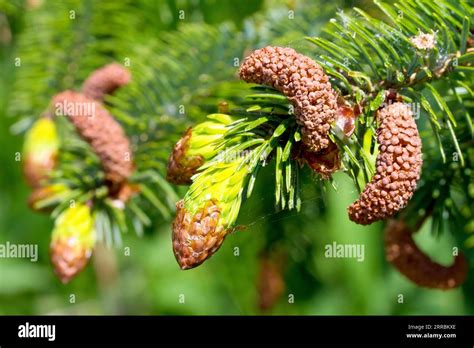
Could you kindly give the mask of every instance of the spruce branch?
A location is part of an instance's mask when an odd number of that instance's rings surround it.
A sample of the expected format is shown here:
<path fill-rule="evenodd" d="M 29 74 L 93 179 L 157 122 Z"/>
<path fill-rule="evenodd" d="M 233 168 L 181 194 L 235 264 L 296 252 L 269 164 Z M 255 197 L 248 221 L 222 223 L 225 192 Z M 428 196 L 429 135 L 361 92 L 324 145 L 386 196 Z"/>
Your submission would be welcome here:
<path fill-rule="evenodd" d="M 30 16 L 31 25 L 39 25 L 34 15 L 38 14 L 55 35 L 32 35 L 19 45 L 22 59 L 28 60 L 17 79 L 11 113 L 25 117 L 14 129 L 21 131 L 31 124 L 31 116 L 46 108 L 51 94 L 66 89 L 78 89 L 88 73 L 114 57 L 121 60 L 130 54 L 134 79 L 129 86 L 106 98 L 107 110 L 127 133 L 136 168 L 119 173 L 118 180 L 127 183 L 112 191 L 102 164 L 104 151 L 93 152 L 88 144 L 78 137 L 72 125 L 62 120 L 55 121 L 61 141 L 55 168 L 32 194 L 29 204 L 36 210 L 47 210 L 57 219 L 70 210 L 70 200 L 90 207 L 97 240 L 109 245 L 120 245 L 122 233 L 132 229 L 140 235 L 162 217 L 168 219 L 178 196 L 162 175 L 168 170 L 168 180 L 177 184 L 190 183 L 190 188 L 178 205 L 173 227 L 173 248 L 180 266 L 185 269 L 197 266 L 216 252 L 228 234 L 235 230 L 241 205 L 252 193 L 261 170 L 274 164 L 275 204 L 278 209 L 300 209 L 300 174 L 306 163 L 318 178 L 328 179 L 339 168 L 349 173 L 360 191 L 379 174 L 376 161 L 389 152 L 377 137 L 386 128 L 379 116 L 398 103 L 410 103 L 424 142 L 424 174 L 412 199 L 399 216 L 418 226 L 431 216 L 434 231 L 448 222 L 468 234 L 455 234 L 467 246 L 474 246 L 474 207 L 472 189 L 473 152 L 472 101 L 474 87 L 470 79 L 474 60 L 472 38 L 473 9 L 469 2 L 419 0 L 415 3 L 403 0 L 396 4 L 376 3 L 385 14 L 384 20 L 374 18 L 358 8 L 350 13 L 338 12 L 338 18 L 330 21 L 321 37 L 308 37 L 306 46 L 298 40 L 298 50 L 303 49 L 312 68 L 297 64 L 299 78 L 318 75 L 326 86 L 313 86 L 306 80 L 294 89 L 288 84 L 302 82 L 281 70 L 292 69 L 293 64 L 272 67 L 270 62 L 262 65 L 273 71 L 259 76 L 247 75 L 246 80 L 268 85 L 248 87 L 229 82 L 235 76 L 236 60 L 247 47 L 263 47 L 276 40 L 287 44 L 306 36 L 317 35 L 323 19 L 315 6 L 298 4 L 299 20 L 284 21 L 275 13 L 249 22 L 242 34 L 228 24 L 215 28 L 204 25 L 181 25 L 176 32 L 144 37 L 146 41 L 126 44 L 116 34 L 126 32 L 133 38 L 143 27 L 132 17 L 113 16 L 126 6 L 135 14 L 133 2 L 96 4 L 88 0 L 84 8 L 75 1 L 55 4 L 50 15 L 47 9 Z M 84 83 L 83 92 L 101 102 L 103 95 L 124 84 L 125 74 L 116 82 L 105 69 Z M 394 213 L 406 204 L 414 189 L 411 182 L 396 198 L 403 201 L 389 212 Z M 40 41 L 45 37 L 58 45 L 51 51 L 30 52 L 27 45 L 50 47 Z M 58 15 L 71 7 L 79 9 L 80 20 L 71 22 Z M 191 127 L 170 157 L 168 151 L 184 129 Z M 228 105 L 205 121 L 203 115 L 216 112 L 216 104 L 223 99 Z M 421 163 L 416 160 L 402 174 L 418 173 Z M 310 106 L 317 98 L 309 94 L 322 92 L 327 98 Z M 436 278 L 445 287 L 453 286 L 451 280 Z M 46 67 L 34 57 L 49 58 Z M 101 79 L 107 86 L 102 88 L 93 87 Z M 145 15 L 147 6 L 140 3 L 141 15 Z M 415 158 L 419 150 L 415 145 L 410 158 Z M 307 59 L 292 51 L 287 56 Z M 463 281 L 456 274 L 454 285 Z M 273 72 L 284 82 L 275 82 Z M 38 83 L 28 84 L 33 76 Z M 410 121 L 409 130 L 417 131 Z"/>
<path fill-rule="evenodd" d="M 54 96 L 48 114 L 54 115 L 62 145 L 58 152 L 57 166 L 31 195 L 30 200 L 31 207 L 36 210 L 51 211 L 51 215 L 56 221 L 57 226 L 75 224 L 74 211 L 76 204 L 89 210 L 94 231 L 93 242 L 87 244 L 87 248 L 81 245 L 81 236 L 68 228 L 59 228 L 52 235 L 51 256 L 52 262 L 61 281 L 67 282 L 84 268 L 96 242 L 102 242 L 107 246 L 121 246 L 121 233 L 127 232 L 131 227 L 138 233 L 143 231 L 142 225 L 150 226 L 150 220 L 140 206 L 150 204 L 166 218 L 169 218 L 169 209 L 148 186 L 152 183 L 167 191 L 170 200 L 175 199 L 175 195 L 166 183 L 144 171 L 135 177 L 131 144 L 122 127 L 102 104 L 104 93 L 110 93 L 130 79 L 129 73 L 117 65 L 109 65 L 91 74 L 83 91 L 99 99 L 94 99 L 73 91 L 65 91 Z M 66 124 L 60 116 L 68 116 Z"/>
<path fill-rule="evenodd" d="M 448 1 L 441 1 L 434 3 L 427 1 L 400 1 L 393 6 L 377 1 L 376 3 L 389 19 L 390 23 L 372 17 L 356 7 L 352 13 L 338 12 L 338 19 L 333 19 L 325 31 L 325 37 L 307 38 L 318 47 L 318 55 L 314 58 L 333 79 L 331 82 L 341 95 L 364 107 L 360 121 L 372 117 L 371 113 L 376 107 L 367 107 L 382 97 L 381 102 L 393 100 L 393 94 L 398 101 L 422 100 L 422 108 L 432 116 L 433 102 L 421 99 L 424 88 L 428 87 L 438 103 L 447 96 L 442 87 L 435 87 L 440 80 L 455 81 L 466 74 L 473 62 L 468 44 L 472 19 L 472 6 L 467 2 L 452 3 Z M 446 125 L 455 127 L 449 105 L 441 104 L 441 109 L 450 120 Z M 439 137 L 440 126 L 432 128 L 435 136 Z M 454 133 L 452 142 L 456 144 Z"/>
<path fill-rule="evenodd" d="M 287 64 L 285 58 L 299 56 L 289 49 L 267 48 L 255 52 L 242 64 L 240 75 L 246 81 L 267 85 L 251 87 L 257 93 L 249 94 L 229 112 L 236 120 L 221 139 L 214 143 L 215 148 L 225 152 L 250 148 L 265 154 L 266 160 L 275 160 L 275 204 L 285 209 L 292 191 L 297 185 L 294 175 L 303 164 L 307 164 L 324 178 L 339 168 L 339 152 L 342 159 L 342 169 L 352 177 L 359 190 L 367 186 L 360 199 L 350 210 L 352 218 L 358 222 L 367 223 L 392 216 L 408 205 L 402 214 L 411 215 L 411 207 L 419 203 L 417 191 L 414 203 L 408 203 L 416 187 L 421 186 L 420 192 L 428 192 L 423 179 L 417 186 L 421 167 L 421 143 L 418 126 L 425 132 L 424 119 L 430 124 L 433 135 L 426 151 L 430 162 L 433 158 L 432 145 L 437 143 L 445 162 L 448 149 L 454 148 L 459 157 L 459 176 L 465 175 L 462 168 L 470 165 L 466 159 L 466 129 L 472 138 L 472 121 L 468 109 L 472 86 L 464 81 L 473 62 L 469 40 L 472 10 L 466 3 L 420 1 L 414 4 L 403 0 L 396 5 L 377 4 L 388 17 L 388 22 L 374 18 L 358 9 L 349 14 L 338 12 L 339 19 L 331 20 L 322 37 L 308 38 L 308 42 L 315 44 L 317 50 L 311 55 L 317 63 L 300 66 L 292 61 Z M 333 150 L 320 154 L 321 148 L 309 146 L 307 117 L 312 113 L 304 108 L 324 104 L 324 100 L 303 102 L 306 92 L 291 94 L 307 84 L 313 74 L 308 74 L 307 67 L 320 66 L 331 77 L 326 81 L 333 90 L 334 100 L 327 108 L 334 115 L 326 119 L 322 112 L 314 112 L 325 124 L 323 149 L 332 143 Z M 186 196 L 189 201 L 200 200 L 195 184 L 227 172 L 227 168 L 221 167 L 216 155 L 200 167 Z M 367 195 L 378 180 L 386 189 L 377 190 L 377 197 Z M 252 172 L 248 187 L 253 187 L 256 177 Z M 447 184 L 447 193 L 455 186 L 456 179 Z M 281 72 L 288 68 L 294 69 L 295 76 Z M 439 218 L 438 210 L 430 210 L 427 214 Z M 463 107 L 465 111 L 460 120 L 457 110 Z M 390 163 L 383 167 L 380 162 L 382 158 Z M 203 185 L 198 192 L 212 189 Z M 389 179 L 382 169 L 389 168 Z M 414 208 L 413 216 L 421 211 Z M 446 139 L 451 139 L 451 144 L 446 145 Z M 423 109 L 417 109 L 417 101 Z M 464 129 L 461 124 L 471 125 Z M 282 195 L 286 188 L 288 195 Z"/>
<path fill-rule="evenodd" d="M 198 173 L 193 176 L 191 185 L 182 201 L 177 203 L 177 215 L 173 223 L 173 246 L 176 258 L 181 268 L 186 269 L 198 266 L 216 252 L 228 234 L 234 230 L 240 208 L 244 199 L 250 197 L 257 174 L 260 168 L 266 164 L 270 156 L 278 146 L 279 139 L 288 129 L 289 119 L 278 125 L 268 138 L 257 136 L 257 124 L 263 125 L 262 121 L 256 122 L 243 120 L 229 124 L 223 139 L 215 142 L 216 149 L 220 150 L 219 154 L 200 167 Z M 292 191 L 290 187 L 285 191 L 284 175 L 281 171 L 277 179 L 277 195 L 285 201 L 287 196 L 292 208 L 300 206 L 299 193 Z M 290 173 L 289 180 L 294 180 Z"/>

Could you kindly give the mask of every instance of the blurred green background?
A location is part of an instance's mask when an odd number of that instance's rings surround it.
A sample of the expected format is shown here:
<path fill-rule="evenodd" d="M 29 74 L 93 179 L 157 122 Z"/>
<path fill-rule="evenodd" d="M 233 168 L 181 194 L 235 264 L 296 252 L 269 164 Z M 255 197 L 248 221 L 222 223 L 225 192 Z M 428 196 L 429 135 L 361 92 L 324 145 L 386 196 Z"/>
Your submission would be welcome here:
<path fill-rule="evenodd" d="M 303 199 L 302 212 L 274 212 L 272 190 L 267 187 L 272 171 L 268 169 L 259 180 L 253 198 L 244 204 L 239 221 L 245 228 L 228 237 L 220 251 L 202 266 L 192 270 L 180 271 L 172 253 L 169 221 L 161 223 L 157 229 L 141 238 L 131 234 L 124 236 L 124 249 L 110 251 L 99 248 L 88 268 L 69 285 L 62 285 L 55 277 L 49 262 L 48 247 L 53 223 L 48 216 L 39 215 L 29 210 L 26 203 L 30 191 L 22 178 L 20 162 L 15 161 L 15 153 L 21 152 L 22 136 L 11 134 L 10 127 L 18 120 L 9 116 L 7 112 L 17 69 L 14 64 L 17 40 L 26 26 L 26 13 L 36 6 L 44 6 L 43 1 L 12 1 L 0 1 L 0 77 L 0 243 L 33 243 L 39 245 L 39 261 L 34 263 L 28 260 L 0 258 L 0 314 L 209 314 L 218 315 L 285 314 L 291 315 L 450 314 L 474 314 L 473 293 L 464 288 L 446 292 L 418 288 L 403 278 L 384 260 L 382 224 L 363 227 L 351 223 L 346 216 L 346 207 L 358 196 L 346 175 L 336 175 L 337 191 L 329 185 L 323 187 L 309 173 L 302 186 Z M 248 19 L 265 17 L 274 8 L 291 8 L 295 1 L 167 1 L 169 13 L 160 13 L 160 6 L 143 22 L 156 26 L 156 32 L 172 32 L 180 25 L 172 13 L 184 5 L 189 14 L 187 21 L 207 23 L 214 26 L 229 21 L 243 29 Z M 448 233 L 436 238 L 431 237 L 428 223 L 416 238 L 424 250 L 441 262 L 449 263 L 452 241 Z M 365 261 L 359 262 L 355 259 L 330 259 L 324 257 L 324 247 L 332 242 L 365 244 Z M 262 257 L 269 254 L 279 279 L 271 288 L 280 288 L 270 306 L 262 306 L 262 296 L 270 296 L 261 289 Z M 356 5 L 369 12 L 373 9 L 369 1 L 337 1 L 330 5 L 331 12 Z M 328 6 L 322 1 L 308 1 L 316 12 Z M 321 10 L 321 18 L 326 19 L 332 14 L 327 10 Z M 308 27 L 309 35 L 319 31 L 319 27 Z"/>

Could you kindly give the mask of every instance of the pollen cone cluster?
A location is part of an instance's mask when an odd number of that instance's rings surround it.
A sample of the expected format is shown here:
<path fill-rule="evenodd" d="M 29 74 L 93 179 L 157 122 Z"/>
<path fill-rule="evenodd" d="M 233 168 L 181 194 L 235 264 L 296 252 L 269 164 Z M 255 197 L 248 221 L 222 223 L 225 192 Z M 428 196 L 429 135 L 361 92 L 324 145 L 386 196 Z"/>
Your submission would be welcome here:
<path fill-rule="evenodd" d="M 337 111 L 337 94 L 332 88 L 328 78 L 321 67 L 312 60 L 290 48 L 274 47 L 269 46 L 255 51 L 244 60 L 239 72 L 240 78 L 247 82 L 267 85 L 275 88 L 284 94 L 293 106 L 297 122 L 302 128 L 303 141 L 311 152 L 316 152 L 329 146 L 330 141 L 327 136 L 331 126 L 335 119 Z"/>
<path fill-rule="evenodd" d="M 66 283 L 73 279 L 77 274 L 85 268 L 91 256 L 95 240 L 94 221 L 88 206 L 83 204 L 79 204 L 69 208 L 60 215 L 55 222 L 55 226 L 52 235 L 52 240 L 50 246 L 50 257 L 56 274 L 62 283 Z"/>
<path fill-rule="evenodd" d="M 176 259 L 181 269 L 189 269 L 198 266 L 214 254 L 219 248 L 225 239 L 227 232 L 223 226 L 219 224 L 221 215 L 221 210 L 215 201 L 211 200 L 206 203 L 203 208 L 199 210 L 193 216 L 187 211 L 183 199 L 176 204 L 177 214 L 173 224 L 173 248 Z"/>
<path fill-rule="evenodd" d="M 101 161 L 107 179 L 114 183 L 121 183 L 131 175 L 134 169 L 132 159 L 132 152 L 130 147 L 130 143 L 119 123 L 113 117 L 100 103 L 81 94 L 73 91 L 65 91 L 53 97 L 53 106 L 57 109 L 62 107 L 62 113 L 68 116 L 69 120 L 73 123 L 78 133 L 84 140 L 88 142 Z"/>
<path fill-rule="evenodd" d="M 455 256 L 454 262 L 452 266 L 443 266 L 433 261 L 422 251 L 416 245 L 412 237 L 412 232 L 403 221 L 395 220 L 390 220 L 386 228 L 385 235 L 385 250 L 387 260 L 396 267 L 399 272 L 418 285 L 423 287 L 446 290 L 460 286 L 465 281 L 468 271 L 468 265 L 464 255 Z"/>
<path fill-rule="evenodd" d="M 380 125 L 377 130 L 377 137 L 379 145 L 379 153 L 376 160 L 376 172 L 370 183 L 368 183 L 357 201 L 348 208 L 349 217 L 354 222 L 365 225 L 390 217 L 403 208 L 411 198 L 419 180 L 422 164 L 421 141 L 410 106 L 397 102 L 378 111 L 377 118 Z"/>
<path fill-rule="evenodd" d="M 86 97 L 100 101 L 103 100 L 105 95 L 114 93 L 113 92 L 117 89 L 129 83 L 131 79 L 131 73 L 121 65 L 116 63 L 112 63 L 94 71 L 83 84 L 82 92 Z"/>

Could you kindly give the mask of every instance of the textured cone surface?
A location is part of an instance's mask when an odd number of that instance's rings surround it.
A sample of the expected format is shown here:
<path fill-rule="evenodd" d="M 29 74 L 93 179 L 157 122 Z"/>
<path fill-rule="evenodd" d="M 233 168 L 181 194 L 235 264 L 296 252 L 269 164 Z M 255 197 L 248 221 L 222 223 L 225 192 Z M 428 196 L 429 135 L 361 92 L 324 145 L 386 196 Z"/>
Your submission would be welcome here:
<path fill-rule="evenodd" d="M 167 170 L 167 180 L 173 184 L 182 185 L 186 185 L 192 183 L 191 177 L 195 174 L 197 170 L 204 162 L 202 156 L 187 156 L 187 151 L 189 147 L 189 142 L 192 135 L 192 128 L 188 128 L 188 129 L 183 136 L 175 145 L 169 158 Z"/>
<path fill-rule="evenodd" d="M 396 267 L 399 272 L 418 285 L 423 287 L 446 290 L 460 286 L 466 280 L 468 269 L 468 265 L 464 255 L 459 255 L 455 257 L 453 265 L 448 267 L 439 264 L 433 261 L 417 247 L 412 237 L 412 233 L 403 221 L 390 220 L 385 232 L 385 250 L 387 260 Z"/>
<path fill-rule="evenodd" d="M 92 250 L 82 245 L 77 237 L 72 236 L 66 237 L 60 237 L 52 241 L 50 248 L 50 255 L 54 270 L 61 282 L 66 283 L 72 279 L 80 272 L 84 269 L 88 262 L 92 252 Z"/>
<path fill-rule="evenodd" d="M 247 82 L 262 84 L 274 87 L 285 95 L 294 107 L 297 122 L 302 128 L 303 141 L 311 152 L 316 152 L 327 147 L 330 141 L 327 135 L 335 118 L 337 110 L 337 96 L 330 83 L 328 77 L 320 66 L 312 60 L 290 48 L 273 47 L 269 46 L 255 51 L 245 59 L 239 71 L 240 78 Z"/>
<path fill-rule="evenodd" d="M 95 100 L 102 101 L 106 94 L 112 94 L 117 89 L 129 83 L 131 76 L 129 71 L 119 64 L 115 63 L 111 63 L 93 72 L 84 83 L 82 90 L 84 95 Z"/>
<path fill-rule="evenodd" d="M 93 150 L 100 159 L 107 179 L 114 183 L 121 183 L 132 174 L 133 170 L 132 153 L 129 141 L 120 125 L 101 104 L 79 93 L 71 91 L 66 91 L 56 95 L 53 99 L 54 106 L 59 104 L 65 106 L 63 111 L 74 125 L 79 135 L 90 144 Z"/>
<path fill-rule="evenodd" d="M 376 160 L 376 173 L 360 195 L 359 199 L 348 208 L 349 217 L 353 221 L 360 224 L 369 224 L 375 221 L 385 219 L 393 215 L 404 207 L 411 198 L 419 180 L 422 165 L 421 140 L 409 106 L 402 103 L 394 103 L 380 110 L 377 115 L 380 125 L 377 130 L 377 137 L 379 145 L 379 153 Z"/>
<path fill-rule="evenodd" d="M 199 210 L 193 217 L 185 209 L 183 199 L 176 204 L 177 214 L 172 226 L 173 230 L 173 248 L 175 256 L 181 269 L 189 269 L 198 266 L 214 254 L 219 248 L 224 240 L 227 233 L 223 226 L 219 225 L 219 221 L 221 213 L 219 207 L 212 200 L 207 202 L 203 208 Z"/>

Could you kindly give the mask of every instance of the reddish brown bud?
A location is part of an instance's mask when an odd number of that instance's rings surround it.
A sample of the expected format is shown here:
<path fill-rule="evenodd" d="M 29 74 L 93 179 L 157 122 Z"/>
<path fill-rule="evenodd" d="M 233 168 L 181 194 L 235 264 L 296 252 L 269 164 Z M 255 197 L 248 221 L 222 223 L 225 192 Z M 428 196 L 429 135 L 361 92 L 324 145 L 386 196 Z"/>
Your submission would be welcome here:
<path fill-rule="evenodd" d="M 333 173 L 340 169 L 340 161 L 339 150 L 336 144 L 330 142 L 328 147 L 322 150 L 317 153 L 307 151 L 303 148 L 301 155 L 311 169 L 317 173 L 320 174 L 323 179 L 329 179 Z"/>
<path fill-rule="evenodd" d="M 285 289 L 285 285 L 280 264 L 267 256 L 263 256 L 260 261 L 260 270 L 258 282 L 259 307 L 261 311 L 266 311 L 272 308 L 278 300 L 279 300 Z"/>
<path fill-rule="evenodd" d="M 193 268 L 201 264 L 215 253 L 219 248 L 227 235 L 227 231 L 219 223 L 221 212 L 217 204 L 212 200 L 208 201 L 205 205 L 192 216 L 186 211 L 183 199 L 176 204 L 177 214 L 172 226 L 173 232 L 172 236 L 174 253 L 179 265 L 183 270 Z"/>
<path fill-rule="evenodd" d="M 121 65 L 116 63 L 112 63 L 94 71 L 83 84 L 82 92 L 86 97 L 100 101 L 103 101 L 105 94 L 112 94 L 117 89 L 129 83 L 131 77 L 130 72 Z"/>
<path fill-rule="evenodd" d="M 51 261 L 53 265 L 55 272 L 62 283 L 67 283 L 71 280 L 84 269 L 88 262 L 92 253 L 92 249 L 88 248 L 80 243 L 79 239 L 73 235 L 68 237 L 61 237 L 53 241 L 50 246 Z"/>
<path fill-rule="evenodd" d="M 218 112 L 222 114 L 228 114 L 229 112 L 229 106 L 228 102 L 224 101 L 220 101 L 218 105 Z"/>
<path fill-rule="evenodd" d="M 355 112 L 358 112 L 358 106 L 350 107 L 343 104 L 339 105 L 335 123 L 338 129 L 343 133 L 345 137 L 350 138 L 353 133 L 355 129 L 355 120 L 358 114 Z"/>
<path fill-rule="evenodd" d="M 138 185 L 136 185 L 128 183 L 124 183 L 118 188 L 120 189 L 116 192 L 116 196 L 113 197 L 124 203 L 140 192 L 140 189 Z"/>
<path fill-rule="evenodd" d="M 46 178 L 49 173 L 53 170 L 56 164 L 56 157 L 52 156 L 48 158 L 44 158 L 42 162 L 39 162 L 34 158 L 30 156 L 26 156 L 23 165 L 23 173 L 26 180 L 29 185 L 34 188 L 40 186 L 42 180 Z"/>
<path fill-rule="evenodd" d="M 63 184 L 53 184 L 47 186 L 34 188 L 29 197 L 28 198 L 28 204 L 29 208 L 35 211 L 40 212 L 50 212 L 54 209 L 52 205 L 47 205 L 41 206 L 41 202 L 45 200 L 49 200 L 54 198 L 59 199 L 68 193 L 68 187 Z"/>
<path fill-rule="evenodd" d="M 182 185 L 186 185 L 191 183 L 191 177 L 195 174 L 197 170 L 204 162 L 203 156 L 197 155 L 188 157 L 187 152 L 189 148 L 189 142 L 192 135 L 192 129 L 190 126 L 186 131 L 182 138 L 176 143 L 170 156 L 168 161 L 167 174 L 167 180 L 173 184 Z"/>
<path fill-rule="evenodd" d="M 255 51 L 246 58 L 239 71 L 239 76 L 243 81 L 271 86 L 283 93 L 294 107 L 297 122 L 302 128 L 303 141 L 311 152 L 316 152 L 329 146 L 330 141 L 327 135 L 335 118 L 337 111 L 337 96 L 322 68 L 312 60 L 290 48 L 273 47 L 269 46 Z"/>
<path fill-rule="evenodd" d="M 375 221 L 385 219 L 393 215 L 404 207 L 411 198 L 419 180 L 422 165 L 421 140 L 410 107 L 402 103 L 396 103 L 379 110 L 377 117 L 380 124 L 377 130 L 377 137 L 379 145 L 379 153 L 376 160 L 376 172 L 371 181 L 367 185 L 357 201 L 348 208 L 349 217 L 353 221 L 360 224 L 369 224 Z"/>
<path fill-rule="evenodd" d="M 52 235 L 52 240 L 50 246 L 50 257 L 55 271 L 59 278 L 63 283 L 67 283 L 76 275 L 85 268 L 91 255 L 95 241 L 94 218 L 88 205 L 80 203 L 68 208 L 57 217 Z"/>
<path fill-rule="evenodd" d="M 49 187 L 38 187 L 34 189 L 33 190 L 28 198 L 28 205 L 30 209 L 40 212 L 50 212 L 53 208 L 49 207 L 45 209 L 40 209 L 36 208 L 36 202 L 40 201 L 47 198 L 50 194 L 50 190 Z"/>
<path fill-rule="evenodd" d="M 418 285 L 423 287 L 436 289 L 447 290 L 457 287 L 464 283 L 468 272 L 468 265 L 466 259 L 462 254 L 455 257 L 454 262 L 452 266 L 443 266 L 433 261 L 422 251 L 417 246 L 412 237 L 412 232 L 404 222 L 399 220 L 390 220 L 385 231 L 385 251 L 387 260 L 396 267 L 399 272 Z"/>

